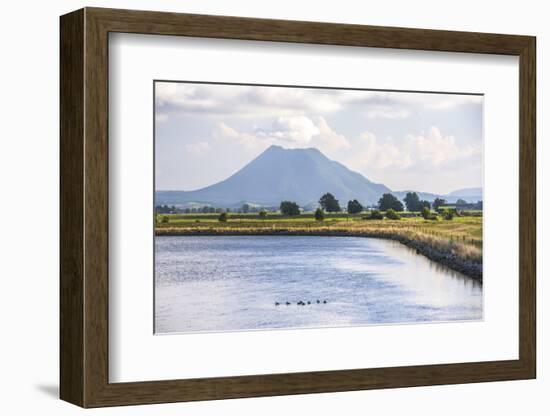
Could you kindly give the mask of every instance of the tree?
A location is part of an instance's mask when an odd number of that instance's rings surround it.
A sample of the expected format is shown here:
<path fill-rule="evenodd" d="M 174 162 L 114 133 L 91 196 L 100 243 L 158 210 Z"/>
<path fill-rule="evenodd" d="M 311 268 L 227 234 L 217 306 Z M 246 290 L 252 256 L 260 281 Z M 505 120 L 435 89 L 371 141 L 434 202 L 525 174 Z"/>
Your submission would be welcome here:
<path fill-rule="evenodd" d="M 339 203 L 331 193 L 326 193 L 320 198 L 319 203 L 324 210 L 328 212 L 340 212 L 341 210 Z"/>
<path fill-rule="evenodd" d="M 429 201 L 425 200 L 421 200 L 420 203 L 420 210 L 424 209 L 422 208 L 426 208 L 430 209 L 431 207 L 431 203 Z"/>
<path fill-rule="evenodd" d="M 408 211 L 420 211 L 422 207 L 420 204 L 420 200 L 418 194 L 415 192 L 408 192 L 405 197 L 404 200 L 406 206 Z"/>
<path fill-rule="evenodd" d="M 379 209 L 385 211 L 389 209 L 393 209 L 396 211 L 400 212 L 404 210 L 404 207 L 402 203 L 393 195 L 389 193 L 385 193 L 378 201 Z"/>
<path fill-rule="evenodd" d="M 249 204 L 245 204 L 247 203 L 243 204 L 242 208 L 241 209 L 242 212 L 246 214 L 247 213 L 250 211 L 250 207 Z"/>
<path fill-rule="evenodd" d="M 348 201 L 347 209 L 348 213 L 352 214 L 361 213 L 359 212 L 363 211 L 363 206 L 355 199 L 353 200 Z"/>
<path fill-rule="evenodd" d="M 400 216 L 394 209 L 390 208 L 386 211 L 386 217 L 391 220 L 400 220 L 401 218 Z"/>
<path fill-rule="evenodd" d="M 300 210 L 298 205 L 294 202 L 290 201 L 282 201 L 280 205 L 280 210 L 283 215 L 288 216 L 295 216 L 300 214 Z"/>
<path fill-rule="evenodd" d="M 221 222 L 226 222 L 228 218 L 228 216 L 226 212 L 223 212 L 219 215 L 218 220 Z"/>
<path fill-rule="evenodd" d="M 265 219 L 267 216 L 267 212 L 264 210 L 262 210 L 259 212 L 259 216 L 263 219 Z"/>
<path fill-rule="evenodd" d="M 464 205 L 468 203 L 463 199 L 459 199 L 456 201 L 456 205 Z"/>
<path fill-rule="evenodd" d="M 325 217 L 324 211 L 320 208 L 317 208 L 315 212 L 315 219 L 318 221 L 323 221 Z"/>
<path fill-rule="evenodd" d="M 445 200 L 441 198 L 435 198 L 434 202 L 433 203 L 433 209 L 436 211 L 438 211 L 440 207 L 445 205 L 447 203 L 446 200 Z"/>

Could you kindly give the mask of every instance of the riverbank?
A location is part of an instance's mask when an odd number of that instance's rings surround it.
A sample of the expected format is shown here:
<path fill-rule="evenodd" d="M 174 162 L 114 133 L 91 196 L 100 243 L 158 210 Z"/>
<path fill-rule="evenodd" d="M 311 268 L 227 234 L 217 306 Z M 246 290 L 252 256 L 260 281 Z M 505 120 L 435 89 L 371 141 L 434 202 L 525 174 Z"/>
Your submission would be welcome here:
<path fill-rule="evenodd" d="M 363 224 L 352 228 L 348 223 L 345 227 L 332 226 L 328 227 L 302 228 L 298 227 L 207 227 L 185 227 L 179 226 L 175 227 L 165 226 L 155 228 L 155 235 L 160 236 L 218 236 L 222 235 L 231 236 L 247 235 L 300 236 L 360 237 L 381 238 L 396 241 L 415 250 L 419 254 L 423 255 L 431 260 L 448 267 L 482 283 L 482 256 L 481 247 L 461 241 L 418 228 L 404 226 L 398 222 L 386 222 L 385 226 L 380 226 Z"/>

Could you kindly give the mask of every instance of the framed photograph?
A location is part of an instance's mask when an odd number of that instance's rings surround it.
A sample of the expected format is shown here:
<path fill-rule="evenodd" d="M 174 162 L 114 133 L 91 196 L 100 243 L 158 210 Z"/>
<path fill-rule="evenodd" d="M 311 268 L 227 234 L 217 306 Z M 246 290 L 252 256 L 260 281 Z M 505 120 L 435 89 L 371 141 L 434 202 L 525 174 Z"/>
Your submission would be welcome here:
<path fill-rule="evenodd" d="M 91 8 L 84 8 L 61 17 L 61 381 L 60 398 L 83 407 L 93 407 L 524 379 L 536 377 L 535 288 L 536 209 L 535 148 L 535 37 Z"/>

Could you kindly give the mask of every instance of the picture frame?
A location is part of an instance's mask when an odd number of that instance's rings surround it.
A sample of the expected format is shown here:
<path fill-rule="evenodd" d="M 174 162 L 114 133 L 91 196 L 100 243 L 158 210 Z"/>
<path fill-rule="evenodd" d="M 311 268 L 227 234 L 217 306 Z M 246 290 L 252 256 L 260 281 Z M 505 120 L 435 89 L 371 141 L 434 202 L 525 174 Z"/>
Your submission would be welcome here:
<path fill-rule="evenodd" d="M 536 38 L 529 36 L 509 35 L 263 19 L 93 8 L 84 8 L 60 17 L 60 212 L 60 398 L 83 407 L 96 407 L 314 393 L 527 379 L 536 378 Z M 109 61 L 108 38 L 110 33 L 128 33 L 346 46 L 519 56 L 519 271 L 519 359 L 513 360 L 318 371 L 116 383 L 109 382 L 109 169 L 109 119 L 108 115 L 109 79 Z"/>

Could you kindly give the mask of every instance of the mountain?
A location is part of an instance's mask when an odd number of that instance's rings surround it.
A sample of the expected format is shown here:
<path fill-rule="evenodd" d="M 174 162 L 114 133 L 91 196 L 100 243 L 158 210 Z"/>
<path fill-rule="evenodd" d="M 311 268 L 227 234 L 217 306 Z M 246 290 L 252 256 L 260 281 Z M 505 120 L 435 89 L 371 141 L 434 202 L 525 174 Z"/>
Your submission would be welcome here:
<path fill-rule="evenodd" d="M 482 188 L 466 188 L 462 189 L 456 190 L 448 194 L 448 196 L 461 197 L 470 197 L 481 196 L 482 194 Z"/>
<path fill-rule="evenodd" d="M 447 199 L 447 195 L 442 195 L 425 192 L 422 192 L 410 190 L 405 190 L 407 191 L 394 191 L 392 192 L 398 199 L 403 200 L 408 192 L 416 192 L 419 198 L 419 199 L 423 200 L 432 201 L 436 198 L 440 198 Z"/>
<path fill-rule="evenodd" d="M 449 201 L 455 201 L 459 199 L 462 199 L 469 203 L 471 202 L 473 203 L 478 201 L 483 200 L 483 188 L 465 188 L 463 189 L 456 190 L 448 194 L 446 199 Z"/>
<path fill-rule="evenodd" d="M 207 187 L 193 191 L 156 191 L 156 205 L 182 205 L 207 204 L 222 207 L 237 207 L 245 203 L 264 206 L 278 206 L 282 200 L 296 201 L 300 206 L 314 206 L 324 193 L 330 192 L 344 205 L 351 199 L 356 199 L 364 205 L 375 204 L 383 193 L 392 192 L 385 185 L 374 183 L 358 173 L 350 170 L 340 163 L 330 160 L 318 150 L 313 148 L 303 149 L 285 149 L 279 146 L 271 146 L 240 170 L 225 180 Z"/>
<path fill-rule="evenodd" d="M 347 168 L 343 165 L 329 159 L 317 149 L 287 149 L 273 145 L 230 177 L 213 185 L 194 191 L 159 191 L 155 193 L 156 205 L 171 205 L 193 207 L 211 206 L 231 208 L 241 207 L 245 203 L 254 206 L 274 207 L 279 205 L 282 200 L 296 201 L 300 206 L 310 209 L 315 208 L 320 197 L 327 192 L 332 193 L 344 207 L 348 200 L 356 199 L 365 206 L 376 204 L 383 193 L 392 193 L 402 201 L 407 193 L 416 191 L 393 191 L 382 184 L 373 183 L 362 175 Z M 482 188 L 465 188 L 443 195 L 417 191 L 420 199 L 432 201 L 436 198 L 441 198 L 452 204 L 459 199 L 474 203 L 482 199 Z"/>
<path fill-rule="evenodd" d="M 418 195 L 421 200 L 433 201 L 435 198 L 439 198 L 443 199 L 449 203 L 455 203 L 458 199 L 462 199 L 469 203 L 475 203 L 483 199 L 482 195 L 483 193 L 482 188 L 465 188 L 463 189 L 456 190 L 447 194 L 436 194 L 425 192 L 420 192 L 416 191 Z M 392 192 L 398 199 L 403 200 L 408 192 L 415 192 L 415 191 L 407 190 L 409 191 L 396 191 Z"/>

